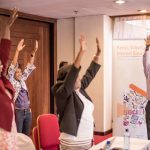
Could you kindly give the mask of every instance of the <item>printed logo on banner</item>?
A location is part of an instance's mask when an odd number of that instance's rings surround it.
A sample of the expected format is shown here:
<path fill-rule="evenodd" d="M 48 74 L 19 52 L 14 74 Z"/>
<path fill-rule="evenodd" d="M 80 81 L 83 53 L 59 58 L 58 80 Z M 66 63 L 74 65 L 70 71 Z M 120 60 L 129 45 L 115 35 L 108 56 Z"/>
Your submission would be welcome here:
<path fill-rule="evenodd" d="M 135 91 L 131 89 L 129 90 L 124 94 L 123 103 L 125 106 L 124 114 L 123 125 L 126 126 L 130 125 L 135 126 L 139 126 L 143 124 L 144 122 L 145 124 L 145 107 L 147 102 L 146 98 L 139 94 Z"/>
<path fill-rule="evenodd" d="M 139 127 L 144 128 L 142 127 L 146 125 L 145 114 L 145 107 L 147 103 L 146 94 L 143 90 L 132 84 L 129 87 L 131 88 L 129 89 L 124 93 L 123 98 L 124 111 L 123 120 L 123 125 L 125 128 L 129 128 L 132 134 L 132 131 L 139 128 L 140 129 Z M 139 135 L 135 136 L 138 137 L 138 136 Z"/>

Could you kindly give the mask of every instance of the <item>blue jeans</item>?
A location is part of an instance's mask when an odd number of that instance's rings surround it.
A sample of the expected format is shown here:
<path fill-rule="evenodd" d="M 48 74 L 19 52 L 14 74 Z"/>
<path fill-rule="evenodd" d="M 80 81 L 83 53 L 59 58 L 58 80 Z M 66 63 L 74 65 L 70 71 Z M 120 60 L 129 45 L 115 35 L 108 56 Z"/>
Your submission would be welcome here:
<path fill-rule="evenodd" d="M 17 128 L 17 132 L 22 133 L 29 136 L 30 134 L 32 119 L 32 112 L 31 114 L 30 109 L 15 109 L 16 121 Z"/>

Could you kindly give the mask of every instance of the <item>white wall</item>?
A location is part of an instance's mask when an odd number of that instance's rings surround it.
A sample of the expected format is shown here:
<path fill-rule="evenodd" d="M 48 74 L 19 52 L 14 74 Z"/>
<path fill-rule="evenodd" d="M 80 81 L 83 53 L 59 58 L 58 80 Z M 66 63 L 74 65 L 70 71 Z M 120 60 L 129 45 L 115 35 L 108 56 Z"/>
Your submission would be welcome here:
<path fill-rule="evenodd" d="M 94 113 L 95 125 L 96 123 L 95 131 L 99 132 L 103 132 L 107 131 L 111 129 L 112 117 L 112 92 L 111 94 L 112 88 L 111 84 L 112 80 L 111 74 L 112 58 L 112 40 L 111 19 L 107 16 L 102 15 L 99 15 L 95 16 L 90 16 L 78 17 L 73 20 L 74 19 L 66 19 L 58 20 L 58 39 L 59 39 L 57 43 L 58 47 L 57 56 L 58 54 L 58 64 L 63 58 L 67 57 L 63 54 L 66 53 L 66 43 L 65 45 L 63 41 L 72 41 L 68 44 L 69 46 L 68 47 L 72 48 L 73 46 L 72 51 L 67 50 L 68 53 L 71 58 L 67 58 L 71 60 L 75 53 L 75 57 L 79 49 L 79 38 L 81 33 L 82 33 L 86 36 L 87 40 L 87 48 L 88 46 L 87 52 L 86 52 L 82 62 L 82 68 L 81 72 L 82 76 L 83 74 L 93 58 L 93 57 L 96 52 L 96 37 L 98 37 L 100 41 L 101 48 L 102 50 L 100 58 L 100 63 L 102 66 L 96 77 L 88 88 L 87 91 L 89 95 L 92 99 L 95 107 Z M 67 36 L 63 36 L 63 34 L 67 34 Z"/>
<path fill-rule="evenodd" d="M 104 22 L 103 31 L 103 36 L 104 54 L 103 53 L 104 61 L 104 131 L 108 131 L 107 130 L 112 128 L 112 19 L 110 17 L 106 16 L 104 16 L 104 19 L 103 24 Z"/>
<path fill-rule="evenodd" d="M 100 58 L 100 63 L 102 66 L 100 70 L 95 78 L 92 82 L 90 86 L 88 87 L 87 91 L 89 95 L 92 99 L 94 104 L 95 110 L 94 110 L 95 128 L 96 131 L 103 131 L 104 126 L 103 128 L 104 112 L 104 100 L 103 102 L 104 97 L 103 92 L 104 94 L 104 87 L 103 83 L 104 83 L 103 73 L 104 68 L 103 61 L 103 16 L 88 16 L 84 17 L 79 17 L 75 19 L 75 54 L 76 52 L 76 55 L 79 50 L 79 44 L 78 40 L 80 36 L 81 32 L 82 33 L 86 36 L 87 40 L 87 51 L 83 59 L 82 66 L 81 74 L 83 75 L 90 63 L 94 56 L 96 52 L 96 37 L 98 37 L 100 41 L 102 49 L 102 52 Z"/>
<path fill-rule="evenodd" d="M 100 64 L 102 65 L 101 69 L 96 77 L 93 81 L 92 83 L 87 90 L 90 96 L 93 100 L 95 107 L 94 115 L 96 127 L 95 130 L 97 131 L 104 132 L 112 128 L 112 23 L 111 19 L 107 16 L 100 15 L 98 16 L 93 16 L 79 17 L 75 19 L 75 51 L 77 54 L 79 46 L 78 39 L 81 33 L 85 34 L 87 38 L 87 41 L 88 49 L 83 62 L 82 64 L 83 71 L 81 71 L 81 74 L 83 74 L 88 66 L 90 61 L 91 61 L 96 51 L 96 47 L 95 38 L 98 37 L 100 41 L 101 45 L 102 51 L 100 59 Z"/>
<path fill-rule="evenodd" d="M 75 42 L 74 37 L 74 18 L 69 18 L 71 19 L 61 19 L 57 21 L 57 67 L 61 61 L 65 61 L 72 62 L 74 57 L 74 40 Z"/>

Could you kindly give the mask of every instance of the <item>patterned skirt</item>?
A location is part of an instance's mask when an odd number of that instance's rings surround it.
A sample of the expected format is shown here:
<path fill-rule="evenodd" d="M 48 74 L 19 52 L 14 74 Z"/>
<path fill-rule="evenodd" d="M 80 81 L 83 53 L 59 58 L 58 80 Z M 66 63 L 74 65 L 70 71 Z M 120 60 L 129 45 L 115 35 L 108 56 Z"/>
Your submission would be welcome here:
<path fill-rule="evenodd" d="M 1 128 L 0 129 L 0 150 L 18 150 L 17 141 L 17 132 L 15 120 L 15 115 L 14 115 L 13 116 L 13 120 L 12 125 L 11 132 L 7 132 L 7 131 Z M 14 108 L 13 103 L 12 105 L 13 115 L 14 113 Z"/>

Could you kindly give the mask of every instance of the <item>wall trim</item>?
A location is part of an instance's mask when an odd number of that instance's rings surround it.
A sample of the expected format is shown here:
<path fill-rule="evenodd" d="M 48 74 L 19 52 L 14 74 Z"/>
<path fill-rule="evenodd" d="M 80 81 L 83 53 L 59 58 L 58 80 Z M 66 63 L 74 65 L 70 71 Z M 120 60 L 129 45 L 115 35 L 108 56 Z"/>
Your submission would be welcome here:
<path fill-rule="evenodd" d="M 97 135 L 104 136 L 109 134 L 112 133 L 113 130 L 111 129 L 109 130 L 108 130 L 104 132 L 100 132 L 94 131 L 94 135 Z"/>
<path fill-rule="evenodd" d="M 51 23 L 56 23 L 57 19 L 45 17 L 36 15 L 29 14 L 21 12 L 18 12 L 19 17 L 18 18 L 22 19 L 26 19 L 34 21 L 37 21 Z M 2 15 L 9 16 L 10 14 L 10 10 L 6 9 L 0 8 L 0 15 Z"/>
<path fill-rule="evenodd" d="M 111 18 L 120 17 L 124 17 L 137 16 L 143 16 L 144 15 L 148 17 L 150 16 L 150 13 L 144 13 L 140 14 L 132 14 L 124 15 L 120 15 L 110 16 Z"/>

